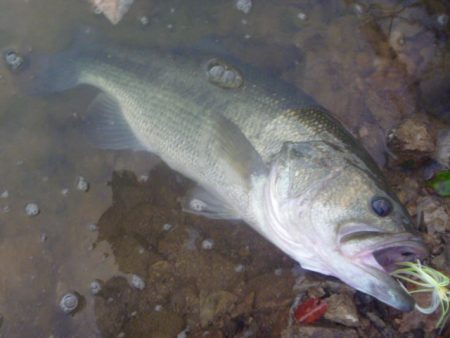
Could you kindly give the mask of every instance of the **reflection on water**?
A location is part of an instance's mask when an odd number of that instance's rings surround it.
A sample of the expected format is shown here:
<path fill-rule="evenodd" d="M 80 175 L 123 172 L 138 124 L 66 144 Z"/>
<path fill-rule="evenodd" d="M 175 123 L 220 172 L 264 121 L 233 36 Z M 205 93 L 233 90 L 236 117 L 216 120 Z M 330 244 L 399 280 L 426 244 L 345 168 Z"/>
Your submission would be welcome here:
<path fill-rule="evenodd" d="M 210 326 L 210 337 L 256 334 L 263 335 L 279 334 L 287 325 L 288 311 L 295 294 L 291 290 L 295 278 L 289 271 L 295 264 L 243 225 L 229 225 L 185 215 L 179 211 L 177 201 L 187 183 L 164 167 L 146 177 L 158 161 L 151 154 L 105 151 L 91 148 L 78 131 L 77 123 L 95 94 L 92 89 L 82 88 L 48 98 L 30 97 L 19 91 L 14 84 L 14 75 L 2 63 L 0 72 L 0 337 L 101 337 L 172 337 L 189 327 L 193 336 L 200 336 Z M 166 47 L 192 44 L 205 37 L 218 36 L 233 54 L 297 85 L 338 116 L 351 131 L 360 138 L 380 163 L 384 163 L 386 133 L 405 117 L 425 109 L 449 120 L 448 89 L 448 5 L 433 1 L 413 2 L 381 1 L 377 4 L 349 1 L 255 1 L 248 15 L 235 9 L 232 1 L 137 1 L 119 24 L 114 27 L 101 16 L 94 14 L 86 3 L 79 1 L 65 2 L 50 0 L 44 2 L 5 0 L 0 3 L 0 45 L 3 51 L 12 48 L 24 54 L 31 50 L 55 51 L 65 47 L 79 28 L 88 25 L 116 39 L 144 46 L 149 43 Z M 80 305 L 73 315 L 65 315 L 59 308 L 60 298 L 70 290 L 80 294 Z M 35 202 L 40 212 L 35 216 L 27 216 L 24 206 Z M 77 179 L 81 176 L 89 181 L 89 191 L 77 190 Z M 89 287 L 94 280 L 100 281 L 101 290 L 95 297 Z M 133 172 L 140 180 L 130 174 L 112 176 L 113 171 L 124 169 Z M 136 277 L 146 283 L 142 291 L 136 288 Z"/>

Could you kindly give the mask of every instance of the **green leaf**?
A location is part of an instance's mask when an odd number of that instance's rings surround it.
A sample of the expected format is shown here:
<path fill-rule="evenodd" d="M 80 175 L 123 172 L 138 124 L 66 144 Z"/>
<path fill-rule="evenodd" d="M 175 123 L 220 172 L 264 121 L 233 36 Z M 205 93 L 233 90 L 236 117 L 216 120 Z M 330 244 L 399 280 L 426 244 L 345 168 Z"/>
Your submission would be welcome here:
<path fill-rule="evenodd" d="M 435 190 L 438 195 L 445 197 L 450 197 L 450 170 L 445 170 L 447 171 L 442 171 L 436 174 L 432 179 L 427 182 L 427 186 L 431 187 L 434 191 Z"/>

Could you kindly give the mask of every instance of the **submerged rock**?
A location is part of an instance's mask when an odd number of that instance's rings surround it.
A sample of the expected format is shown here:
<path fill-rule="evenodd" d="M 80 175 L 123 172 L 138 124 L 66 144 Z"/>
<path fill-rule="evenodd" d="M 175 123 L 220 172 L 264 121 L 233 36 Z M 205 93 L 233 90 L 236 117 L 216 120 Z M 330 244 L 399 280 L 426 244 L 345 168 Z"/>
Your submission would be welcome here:
<path fill-rule="evenodd" d="M 90 0 L 91 3 L 98 12 L 102 12 L 107 18 L 111 23 L 116 24 L 119 22 L 128 11 L 131 5 L 133 4 L 134 0 Z"/>
<path fill-rule="evenodd" d="M 64 294 L 61 299 L 59 305 L 60 309 L 65 313 L 68 314 L 72 313 L 78 308 L 79 302 L 79 297 L 76 293 L 72 292 L 67 292 L 69 293 Z"/>
<path fill-rule="evenodd" d="M 38 215 L 40 212 L 40 210 L 37 204 L 35 203 L 28 203 L 25 207 L 25 213 L 30 217 Z"/>
<path fill-rule="evenodd" d="M 238 299 L 237 296 L 227 291 L 221 290 L 210 293 L 200 292 L 200 320 L 202 327 L 206 327 L 207 325 L 218 317 L 226 313 L 230 313 Z"/>
<path fill-rule="evenodd" d="M 352 297 L 348 294 L 343 293 L 341 294 L 333 294 L 326 300 L 328 304 L 328 309 L 324 316 L 328 320 L 351 327 L 355 327 L 359 326 L 359 319 L 357 310 Z"/>
<path fill-rule="evenodd" d="M 443 202 L 438 198 L 431 196 L 427 196 L 422 198 L 417 201 L 417 212 L 422 213 L 423 221 L 426 227 L 429 234 L 438 233 L 443 233 L 450 230 L 449 217 L 447 208 L 445 202 Z"/>
<path fill-rule="evenodd" d="M 326 327 L 310 325 L 303 326 L 296 326 L 290 327 L 282 332 L 281 338 L 298 338 L 309 337 L 332 338 L 358 338 L 359 336 L 355 329 L 336 327 Z"/>
<path fill-rule="evenodd" d="M 393 131 L 392 137 L 394 142 L 399 142 L 398 146 L 399 150 L 406 151 L 433 152 L 435 148 L 434 142 L 431 130 L 429 130 L 428 123 L 428 119 L 424 116 L 420 115 L 416 115 L 411 118 L 405 120 L 397 129 Z"/>
<path fill-rule="evenodd" d="M 437 138 L 437 142 L 436 149 L 434 157 L 436 161 L 445 166 L 450 168 L 450 128 L 439 131 Z"/>
<path fill-rule="evenodd" d="M 6 63 L 11 70 L 14 71 L 18 70 L 22 65 L 24 61 L 22 57 L 20 55 L 13 51 L 9 51 L 5 54 L 4 58 Z"/>
<path fill-rule="evenodd" d="M 235 3 L 235 5 L 236 9 L 246 14 L 248 14 L 250 11 L 252 7 L 252 0 L 236 0 Z"/>

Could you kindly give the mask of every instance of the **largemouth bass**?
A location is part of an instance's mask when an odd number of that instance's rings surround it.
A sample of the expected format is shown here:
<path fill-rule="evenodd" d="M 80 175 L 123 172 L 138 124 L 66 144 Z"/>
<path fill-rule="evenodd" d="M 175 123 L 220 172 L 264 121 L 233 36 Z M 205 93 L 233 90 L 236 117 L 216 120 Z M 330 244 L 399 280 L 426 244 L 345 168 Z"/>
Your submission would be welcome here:
<path fill-rule="evenodd" d="M 379 168 L 345 128 L 323 108 L 296 88 L 261 71 L 232 58 L 199 49 L 166 51 L 155 49 L 135 51 L 127 47 L 100 46 L 96 43 L 77 42 L 70 49 L 51 56 L 31 55 L 29 67 L 23 73 L 22 80 L 37 92 L 46 93 L 58 92 L 80 85 L 88 85 L 98 88 L 101 92 L 88 108 L 86 123 L 88 136 L 98 145 L 105 148 L 145 150 L 156 154 L 172 168 L 198 183 L 198 187 L 189 193 L 183 207 L 191 212 L 213 218 L 241 219 L 307 269 L 336 277 L 353 287 L 401 310 L 412 310 L 415 302 L 389 274 L 398 262 L 422 259 L 427 253 L 421 239 L 414 233 L 411 219 L 387 184 Z"/>

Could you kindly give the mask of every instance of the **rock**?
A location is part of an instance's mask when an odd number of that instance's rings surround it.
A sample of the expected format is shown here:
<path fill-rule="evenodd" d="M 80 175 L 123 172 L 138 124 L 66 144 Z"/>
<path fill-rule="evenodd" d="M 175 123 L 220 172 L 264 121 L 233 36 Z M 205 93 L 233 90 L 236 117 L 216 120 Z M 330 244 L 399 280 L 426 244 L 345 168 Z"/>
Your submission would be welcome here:
<path fill-rule="evenodd" d="M 70 314 L 74 312 L 78 308 L 79 304 L 79 296 L 77 293 L 73 292 L 68 292 L 62 296 L 60 301 L 59 304 L 60 309 L 66 314 Z"/>
<path fill-rule="evenodd" d="M 227 291 L 220 290 L 209 293 L 202 291 L 200 293 L 200 322 L 203 328 L 207 326 L 207 325 L 218 317 L 226 313 L 230 313 L 239 297 Z"/>
<path fill-rule="evenodd" d="M 403 314 L 401 318 L 394 321 L 395 325 L 398 326 L 397 328 L 400 333 L 404 333 L 412 331 L 417 329 L 421 329 L 429 333 L 434 331 L 436 323 L 439 317 L 439 310 L 431 314 L 423 314 L 416 310 L 413 311 Z M 430 301 L 430 293 L 417 293 L 414 297 L 419 304 L 424 304 Z"/>
<path fill-rule="evenodd" d="M 129 9 L 132 4 L 135 0 L 90 0 L 91 4 L 95 7 L 95 9 L 104 14 L 111 23 L 116 24 L 119 22 Z"/>
<path fill-rule="evenodd" d="M 443 165 L 447 167 L 450 167 L 450 129 L 444 129 L 439 131 L 437 138 L 436 150 L 434 154 L 434 159 Z"/>
<path fill-rule="evenodd" d="M 359 319 L 357 310 L 351 295 L 344 293 L 340 294 L 334 294 L 327 298 L 326 300 L 328 304 L 328 309 L 324 316 L 328 320 L 351 327 L 355 327 L 359 326 Z"/>
<path fill-rule="evenodd" d="M 35 203 L 27 203 L 25 207 L 25 213 L 30 217 L 38 215 L 40 212 L 40 210 L 37 204 Z"/>
<path fill-rule="evenodd" d="M 357 338 L 359 337 L 355 329 L 336 327 L 324 327 L 318 326 L 308 325 L 306 326 L 294 326 L 290 327 L 283 331 L 281 337 L 284 338 L 308 338 L 312 337 L 329 338 Z"/>
<path fill-rule="evenodd" d="M 244 295 L 255 291 L 254 307 L 260 310 L 263 309 L 274 309 L 286 306 L 292 302 L 294 295 L 292 288 L 294 284 L 294 279 L 292 274 L 288 273 L 277 276 L 272 272 L 259 276 L 248 281 L 246 289 L 244 291 Z"/>
<path fill-rule="evenodd" d="M 240 11 L 246 14 L 248 14 L 250 11 L 252 7 L 252 1 L 250 0 L 236 0 L 235 3 L 235 8 Z"/>
<path fill-rule="evenodd" d="M 185 323 L 181 316 L 174 312 L 165 310 L 158 311 L 151 311 L 138 313 L 137 315 L 127 322 L 124 330 L 126 334 L 125 337 L 148 337 L 169 338 L 176 337 L 185 327 Z"/>
<path fill-rule="evenodd" d="M 417 213 L 423 213 L 423 221 L 427 229 L 429 234 L 438 233 L 443 233 L 446 231 L 450 231 L 449 217 L 447 208 L 445 202 L 442 202 L 439 198 L 432 196 L 425 196 L 427 197 L 420 198 L 417 202 Z"/>
<path fill-rule="evenodd" d="M 421 115 L 416 115 L 412 117 L 405 120 L 397 129 L 393 131 L 393 135 L 394 141 L 399 142 L 399 150 L 406 151 L 433 152 L 435 149 L 432 133 L 429 129 L 428 124 L 428 120 L 425 116 Z"/>

